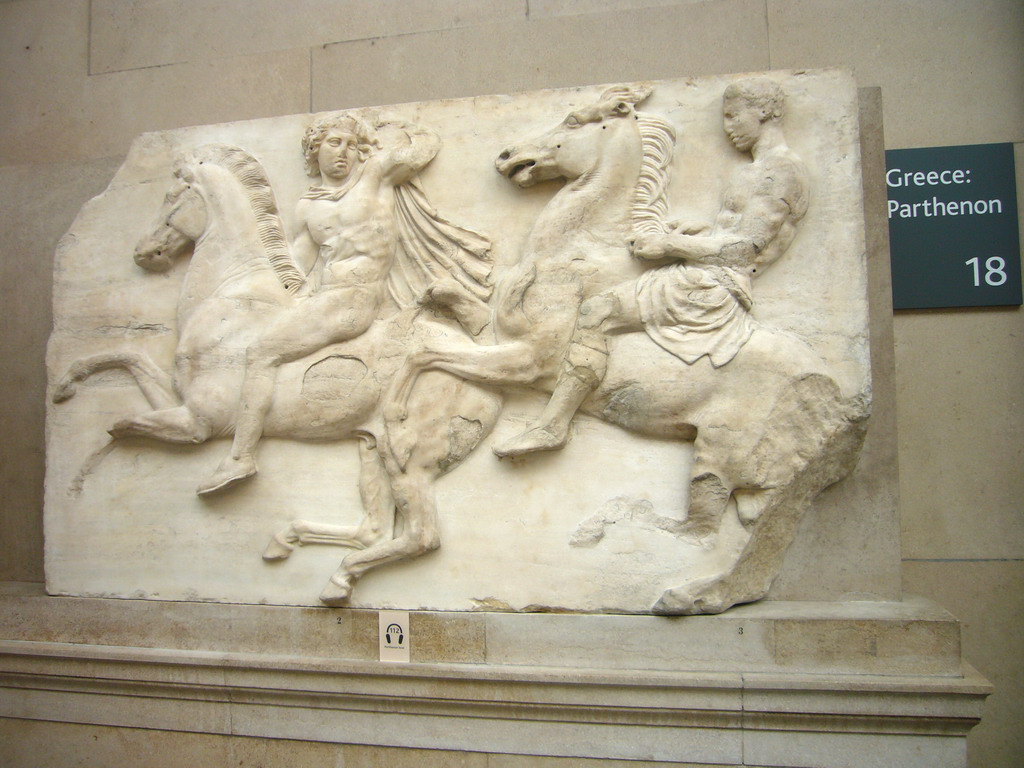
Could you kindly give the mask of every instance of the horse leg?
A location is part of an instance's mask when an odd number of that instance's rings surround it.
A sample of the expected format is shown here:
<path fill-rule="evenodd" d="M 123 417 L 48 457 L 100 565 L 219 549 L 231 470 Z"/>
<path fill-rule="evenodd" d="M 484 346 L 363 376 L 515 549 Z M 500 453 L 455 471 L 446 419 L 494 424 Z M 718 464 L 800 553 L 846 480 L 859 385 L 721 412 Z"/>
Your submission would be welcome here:
<path fill-rule="evenodd" d="M 690 501 L 686 520 L 672 524 L 670 532 L 678 537 L 709 549 L 714 545 L 731 493 L 719 476 L 710 471 L 700 472 L 696 469 L 690 483 Z M 663 615 L 713 614 L 722 612 L 734 603 L 717 599 L 716 588 L 723 577 L 714 575 L 665 590 L 652 608 L 653 613 Z"/>
<path fill-rule="evenodd" d="M 388 421 L 404 421 L 408 415 L 408 404 L 415 384 L 419 376 L 428 370 L 442 370 L 463 379 L 483 384 L 505 385 L 534 383 L 544 372 L 543 367 L 538 363 L 536 346 L 524 340 L 492 345 L 480 345 L 467 338 L 459 336 L 458 340 L 450 339 L 434 342 L 411 353 L 393 378 L 385 400 L 385 416 Z"/>
<path fill-rule="evenodd" d="M 321 595 L 321 600 L 330 605 L 342 604 L 350 596 L 354 581 L 372 568 L 392 562 L 417 556 L 438 548 L 440 541 L 434 486 L 435 480 L 466 457 L 489 432 L 499 414 L 498 397 L 471 387 L 463 381 L 443 376 L 417 392 L 415 414 L 409 427 L 419 436 L 406 468 L 401 467 L 394 453 L 391 430 L 385 434 L 381 450 L 397 512 L 403 516 L 404 525 L 401 535 L 347 555 Z M 450 408 L 439 407 L 445 404 L 454 404 Z"/>
<path fill-rule="evenodd" d="M 263 559 L 269 562 L 282 560 L 288 558 L 294 550 L 295 546 L 302 546 L 308 544 L 320 544 L 360 548 L 364 548 L 373 543 L 372 538 L 364 534 L 361 526 L 346 526 L 309 521 L 300 519 L 293 521 L 284 529 L 272 537 L 263 554 Z"/>
<path fill-rule="evenodd" d="M 524 341 L 511 342 L 498 345 L 483 346 L 466 339 L 460 342 L 449 341 L 445 346 L 438 345 L 412 353 L 395 375 L 385 398 L 384 413 L 389 430 L 389 443 L 391 454 L 397 461 L 400 469 L 404 470 L 423 430 L 408 428 L 396 428 L 408 418 L 408 405 L 415 384 L 421 374 L 431 370 L 447 371 L 463 380 L 486 384 L 529 384 L 535 382 L 544 372 L 533 346 Z"/>
<path fill-rule="evenodd" d="M 76 394 L 77 384 L 99 371 L 120 368 L 131 374 L 154 412 L 138 419 L 118 422 L 109 432 L 113 438 L 89 455 L 72 482 L 68 492 L 75 497 L 82 492 L 86 478 L 114 448 L 116 438 L 136 434 L 164 439 L 158 435 L 168 429 L 166 423 L 159 427 L 155 422 L 144 425 L 143 421 L 161 413 L 165 421 L 178 422 L 178 426 L 167 431 L 175 442 L 195 442 L 201 431 L 196 423 L 187 424 L 190 413 L 184 420 L 176 410 L 183 408 L 175 392 L 172 377 L 143 353 L 131 351 L 98 354 L 78 360 L 71 364 L 55 389 L 52 398 L 54 403 L 64 402 Z"/>
<path fill-rule="evenodd" d="M 692 477 L 690 483 L 690 498 L 687 516 L 676 532 L 678 536 L 710 546 L 718 532 L 731 495 L 731 490 L 723 482 L 719 476 L 711 472 L 705 472 Z"/>
<path fill-rule="evenodd" d="M 156 410 L 171 408 L 180 404 L 180 399 L 175 395 L 172 377 L 143 353 L 128 351 L 99 354 L 78 360 L 73 363 L 57 385 L 52 398 L 55 403 L 63 402 L 74 396 L 77 384 L 97 372 L 117 368 L 123 368 L 131 374 L 152 408 Z"/>
<path fill-rule="evenodd" d="M 583 402 L 602 382 L 607 371 L 608 349 L 608 338 L 610 334 L 642 331 L 644 327 L 636 297 L 636 283 L 631 281 L 584 301 L 579 307 L 571 339 L 564 352 L 560 371 L 550 398 L 538 418 L 522 432 L 493 447 L 498 458 L 518 456 L 538 451 L 558 450 L 565 446 L 569 440 L 572 421 Z"/>
<path fill-rule="evenodd" d="M 319 599 L 327 605 L 336 606 L 344 604 L 350 597 L 355 581 L 367 571 L 381 565 L 418 556 L 437 549 L 440 545 L 440 541 L 436 505 L 434 498 L 430 473 L 418 470 L 393 479 L 392 485 L 397 507 L 404 519 L 403 533 L 392 539 L 379 542 L 365 549 L 352 552 L 344 558 L 341 565 L 322 592 Z"/>
<path fill-rule="evenodd" d="M 198 417 L 186 405 L 179 405 L 175 407 L 157 410 L 131 418 L 118 421 L 108 432 L 113 438 L 130 437 L 144 437 L 166 442 L 196 444 L 204 442 L 211 436 L 211 430 L 208 423 Z"/>
<path fill-rule="evenodd" d="M 437 279 L 429 285 L 418 302 L 421 306 L 436 307 L 449 310 L 462 327 L 474 337 L 478 336 L 492 320 L 492 309 L 486 302 L 476 297 L 452 277 L 446 275 Z"/>
<path fill-rule="evenodd" d="M 343 526 L 295 520 L 285 529 L 274 535 L 263 554 L 264 560 L 273 561 L 287 559 L 296 545 L 315 544 L 325 544 L 350 547 L 363 549 L 393 537 L 395 509 L 388 476 L 386 472 L 374 438 L 368 434 L 362 435 L 359 444 L 360 470 L 359 486 L 364 515 L 358 525 Z"/>
<path fill-rule="evenodd" d="M 652 608 L 654 614 L 668 615 L 718 614 L 737 604 L 758 601 L 767 594 L 781 566 L 784 555 L 795 534 L 801 515 L 793 513 L 809 501 L 811 496 L 806 489 L 796 491 L 792 485 L 775 488 L 746 489 L 734 492 L 738 517 L 748 536 L 739 550 L 723 550 L 718 573 L 690 579 L 683 584 L 665 590 Z"/>
<path fill-rule="evenodd" d="M 727 477 L 721 465 L 728 464 L 729 442 L 728 436 L 709 430 L 699 430 L 694 443 L 694 461 L 691 472 L 689 505 L 685 519 L 672 525 L 670 532 L 679 538 L 710 549 L 715 545 L 728 504 L 733 495 L 735 483 Z M 676 615 L 702 613 L 719 613 L 733 604 L 717 598 L 716 587 L 722 579 L 722 575 L 713 575 L 665 590 L 652 609 L 655 614 Z"/>

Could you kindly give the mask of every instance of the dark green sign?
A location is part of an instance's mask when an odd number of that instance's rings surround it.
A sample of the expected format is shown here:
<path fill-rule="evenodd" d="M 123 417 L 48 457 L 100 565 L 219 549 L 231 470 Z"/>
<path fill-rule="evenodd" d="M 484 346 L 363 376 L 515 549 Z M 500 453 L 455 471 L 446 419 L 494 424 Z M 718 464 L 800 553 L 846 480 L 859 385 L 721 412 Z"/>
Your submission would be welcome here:
<path fill-rule="evenodd" d="M 1013 146 L 1009 143 L 896 150 L 886 151 L 888 202 L 894 309 L 1016 305 L 1022 304 L 1021 273 Z"/>

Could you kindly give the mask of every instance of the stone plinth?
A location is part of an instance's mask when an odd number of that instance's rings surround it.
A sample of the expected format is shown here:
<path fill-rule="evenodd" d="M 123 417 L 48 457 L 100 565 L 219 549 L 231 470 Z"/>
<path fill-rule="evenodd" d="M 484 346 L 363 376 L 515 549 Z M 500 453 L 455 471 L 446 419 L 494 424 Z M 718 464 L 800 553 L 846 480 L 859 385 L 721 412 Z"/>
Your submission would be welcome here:
<path fill-rule="evenodd" d="M 0 717 L 264 738 L 552 757 L 647 760 L 655 763 L 782 766 L 964 766 L 966 733 L 977 722 L 989 685 L 972 670 L 961 666 L 958 622 L 926 600 L 895 603 L 767 603 L 738 608 L 724 615 L 680 618 L 551 614 L 413 612 L 410 623 L 412 664 L 379 663 L 376 611 L 103 599 L 45 597 L 38 588 L 14 586 L 0 600 Z"/>

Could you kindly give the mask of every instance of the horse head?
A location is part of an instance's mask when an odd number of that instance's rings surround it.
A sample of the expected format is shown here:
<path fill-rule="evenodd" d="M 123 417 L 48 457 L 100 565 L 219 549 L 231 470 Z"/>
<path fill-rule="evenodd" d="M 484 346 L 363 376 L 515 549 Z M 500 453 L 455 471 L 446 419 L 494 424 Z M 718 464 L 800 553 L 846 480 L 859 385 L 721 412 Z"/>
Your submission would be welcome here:
<path fill-rule="evenodd" d="M 175 258 L 184 252 L 190 243 L 200 238 L 207 228 L 208 218 L 205 202 L 196 186 L 191 153 L 185 153 L 176 158 L 173 169 L 174 183 L 165 195 L 155 227 L 137 243 L 134 253 L 134 260 L 137 265 L 150 271 L 161 272 L 170 268 Z"/>
<path fill-rule="evenodd" d="M 610 143 L 626 141 L 638 146 L 635 107 L 650 95 L 652 88 L 646 85 L 634 86 L 615 86 L 605 91 L 597 102 L 572 111 L 554 128 L 535 138 L 507 148 L 501 152 L 495 163 L 498 172 L 519 186 L 524 188 L 540 182 L 558 178 L 575 179 L 592 170 L 609 154 L 606 149 Z"/>
<path fill-rule="evenodd" d="M 209 232 L 216 231 L 217 252 L 206 256 L 217 264 L 216 271 L 230 270 L 234 275 L 242 274 L 229 263 L 233 258 L 245 258 L 252 261 L 251 267 L 258 271 L 272 270 L 283 288 L 293 294 L 305 279 L 292 259 L 271 185 L 262 166 L 254 157 L 238 147 L 211 144 L 184 151 L 175 158 L 173 169 L 174 182 L 164 199 L 155 228 L 137 244 L 134 255 L 136 264 L 152 271 L 164 271 L 170 267 L 174 258 L 184 252 L 190 242 L 200 243 Z"/>

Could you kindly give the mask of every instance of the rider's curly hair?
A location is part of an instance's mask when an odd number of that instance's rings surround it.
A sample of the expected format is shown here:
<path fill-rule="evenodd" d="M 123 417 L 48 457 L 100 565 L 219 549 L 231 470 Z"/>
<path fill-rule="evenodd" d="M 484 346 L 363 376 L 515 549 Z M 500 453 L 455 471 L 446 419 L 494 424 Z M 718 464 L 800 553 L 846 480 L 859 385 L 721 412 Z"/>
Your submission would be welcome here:
<path fill-rule="evenodd" d="M 323 140 L 330 131 L 337 129 L 356 136 L 360 160 L 366 161 L 372 149 L 381 146 L 376 133 L 369 125 L 352 113 L 344 112 L 337 112 L 320 117 L 313 121 L 307 129 L 302 140 L 302 147 L 306 171 L 309 176 L 319 176 L 318 153 Z"/>
<path fill-rule="evenodd" d="M 724 93 L 725 99 L 738 97 L 761 111 L 764 115 L 761 122 L 773 118 L 779 118 L 783 117 L 785 96 L 783 91 L 779 84 L 765 77 L 752 77 L 735 81 L 729 84 Z"/>

